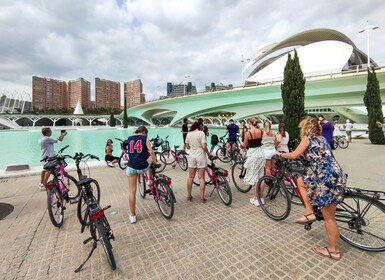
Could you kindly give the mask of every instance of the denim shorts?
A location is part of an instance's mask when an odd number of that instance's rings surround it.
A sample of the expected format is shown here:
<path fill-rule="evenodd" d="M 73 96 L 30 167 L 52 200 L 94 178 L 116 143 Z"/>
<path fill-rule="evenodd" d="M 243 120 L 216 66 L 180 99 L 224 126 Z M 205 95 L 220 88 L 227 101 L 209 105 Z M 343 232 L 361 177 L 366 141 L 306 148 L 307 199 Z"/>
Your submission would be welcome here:
<path fill-rule="evenodd" d="M 146 172 L 149 168 L 149 165 L 147 168 L 143 169 L 135 169 L 128 166 L 127 166 L 126 170 L 126 174 L 127 176 L 131 176 L 137 174 L 142 174 Z"/>

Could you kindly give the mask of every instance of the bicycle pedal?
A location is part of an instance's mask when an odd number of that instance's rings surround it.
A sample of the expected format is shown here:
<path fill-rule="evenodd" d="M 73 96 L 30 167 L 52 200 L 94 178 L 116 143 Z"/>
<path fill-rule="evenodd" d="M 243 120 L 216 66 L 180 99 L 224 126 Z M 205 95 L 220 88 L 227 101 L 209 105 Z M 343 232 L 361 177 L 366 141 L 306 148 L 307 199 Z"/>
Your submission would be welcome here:
<path fill-rule="evenodd" d="M 148 188 L 145 192 L 145 194 L 150 194 L 151 192 L 150 188 L 149 190 Z"/>
<path fill-rule="evenodd" d="M 66 210 L 66 208 L 63 204 L 62 209 L 62 210 Z"/>
<path fill-rule="evenodd" d="M 104 211 L 110 208 L 112 206 L 110 205 L 106 206 L 102 209 Z"/>
<path fill-rule="evenodd" d="M 92 240 L 94 239 L 91 237 L 90 237 L 85 240 L 83 242 L 84 245 L 88 243 Z"/>
<path fill-rule="evenodd" d="M 78 203 L 78 200 L 70 200 L 70 204 L 74 204 Z"/>

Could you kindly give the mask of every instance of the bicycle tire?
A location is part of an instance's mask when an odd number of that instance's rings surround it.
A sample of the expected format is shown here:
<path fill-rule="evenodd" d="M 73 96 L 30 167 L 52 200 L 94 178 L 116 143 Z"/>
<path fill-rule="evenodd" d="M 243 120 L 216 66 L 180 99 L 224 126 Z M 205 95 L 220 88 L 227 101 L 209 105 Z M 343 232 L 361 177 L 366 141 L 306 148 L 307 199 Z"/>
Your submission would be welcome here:
<path fill-rule="evenodd" d="M 77 182 L 78 182 L 75 178 L 67 173 L 65 173 L 64 176 L 64 184 L 68 190 L 68 196 L 71 200 L 75 199 L 79 196 L 80 192 L 80 187 L 77 186 Z"/>
<path fill-rule="evenodd" d="M 56 188 L 57 183 L 53 183 L 56 185 L 52 187 L 52 188 L 48 190 L 47 199 L 47 208 L 50 219 L 52 223 L 55 227 L 61 227 L 64 221 L 64 199 L 62 198 L 60 193 L 57 187 Z"/>
<path fill-rule="evenodd" d="M 119 164 L 119 166 L 122 170 L 126 169 L 128 163 L 128 159 L 127 161 L 125 157 L 127 156 L 123 153 L 122 153 L 119 159 L 118 166 Z"/>
<path fill-rule="evenodd" d="M 278 221 L 286 219 L 290 213 L 291 208 L 291 204 L 289 196 L 285 187 L 282 182 L 278 180 L 274 177 L 269 175 L 265 175 L 258 180 L 257 187 L 257 197 L 259 205 L 265 214 L 270 218 Z M 263 197 L 263 201 L 261 200 Z"/>
<path fill-rule="evenodd" d="M 341 149 L 345 149 L 348 148 L 349 144 L 349 143 L 345 137 L 343 137 L 339 139 L 337 143 L 338 145 Z"/>
<path fill-rule="evenodd" d="M 228 206 L 231 205 L 232 201 L 232 194 L 230 186 L 228 181 L 223 175 L 219 174 L 216 177 L 217 182 L 218 186 L 217 191 L 219 196 L 224 204 Z"/>
<path fill-rule="evenodd" d="M 110 240 L 107 235 L 107 229 L 105 225 L 101 219 L 99 219 L 93 223 L 97 226 L 96 227 L 98 234 L 98 240 L 102 245 L 104 251 L 108 261 L 113 271 L 116 269 L 116 264 L 114 256 L 112 250 L 112 246 Z"/>
<path fill-rule="evenodd" d="M 139 174 L 138 177 L 139 192 L 142 198 L 145 198 L 146 196 L 146 182 L 145 175 L 143 174 Z"/>
<path fill-rule="evenodd" d="M 216 151 L 216 155 L 221 162 L 226 163 L 230 162 L 231 161 L 231 157 L 227 157 L 226 154 L 226 148 L 222 147 L 220 148 Z"/>
<path fill-rule="evenodd" d="M 336 220 L 340 233 L 340 238 L 351 245 L 362 250 L 374 252 L 380 252 L 385 251 L 385 205 L 379 201 L 373 198 L 363 194 L 351 191 L 352 192 L 347 192 L 342 202 L 337 205 L 336 216 Z"/>
<path fill-rule="evenodd" d="M 177 154 L 178 158 L 178 164 L 181 169 L 181 170 L 186 171 L 187 171 L 188 167 L 188 162 L 187 157 L 183 154 L 179 153 Z"/>
<path fill-rule="evenodd" d="M 156 169 L 156 173 L 159 173 L 163 171 L 166 167 L 166 160 L 162 154 L 163 153 L 157 152 L 155 152 L 155 156 L 157 161 L 158 162 L 162 165 L 160 167 Z"/>
<path fill-rule="evenodd" d="M 160 200 L 156 201 L 158 205 L 160 211 L 163 216 L 167 219 L 171 219 L 174 213 L 174 202 L 175 198 L 172 189 L 163 182 L 164 181 L 159 181 L 157 185 L 157 187 L 159 192 Z"/>
<path fill-rule="evenodd" d="M 81 225 L 85 226 L 89 226 L 90 224 L 89 218 L 86 222 L 88 223 L 84 224 L 84 217 L 88 207 L 86 202 L 86 198 L 82 189 L 78 200 L 77 211 L 77 217 Z M 100 202 L 100 187 L 98 182 L 94 179 L 91 179 L 93 180 L 89 183 L 91 186 L 93 194 L 98 203 Z"/>
<path fill-rule="evenodd" d="M 245 184 L 243 179 L 247 171 L 245 167 L 244 169 L 244 165 L 243 162 L 235 162 L 232 167 L 231 171 L 232 177 L 233 182 L 235 186 L 240 192 L 245 193 L 249 192 L 251 190 L 252 186 L 252 185 Z"/>
<path fill-rule="evenodd" d="M 163 162 L 167 165 L 170 165 L 176 162 L 175 161 L 175 160 L 172 154 L 173 153 L 168 150 L 166 150 L 161 153 L 163 156 L 164 157 L 160 159 L 165 161 Z"/>

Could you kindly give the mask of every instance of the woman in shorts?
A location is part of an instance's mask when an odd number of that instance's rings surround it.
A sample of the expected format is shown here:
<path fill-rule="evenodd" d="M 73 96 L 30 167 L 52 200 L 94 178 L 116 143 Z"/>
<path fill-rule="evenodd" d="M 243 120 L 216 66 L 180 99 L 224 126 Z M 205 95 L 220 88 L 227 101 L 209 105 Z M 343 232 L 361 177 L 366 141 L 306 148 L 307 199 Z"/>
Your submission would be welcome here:
<path fill-rule="evenodd" d="M 198 171 L 198 174 L 200 186 L 200 199 L 201 203 L 206 203 L 205 194 L 205 170 L 207 163 L 206 155 L 211 156 L 207 148 L 206 136 L 203 131 L 201 131 L 203 124 L 199 122 L 194 122 L 191 127 L 186 137 L 186 148 L 190 150 L 188 160 L 189 171 L 189 175 L 187 183 L 187 200 L 190 201 L 192 200 L 192 186 L 193 180 L 197 171 Z"/>
<path fill-rule="evenodd" d="M 128 177 L 129 193 L 129 200 L 130 214 L 129 219 L 131 223 L 136 223 L 136 212 L 135 208 L 136 202 L 136 190 L 137 184 L 138 174 L 142 174 L 148 170 L 152 162 L 156 162 L 156 158 L 150 142 L 147 136 L 148 131 L 145 126 L 139 126 L 135 132 L 135 135 L 129 136 L 127 140 L 128 145 L 128 149 L 129 159 L 127 166 L 126 173 Z M 152 178 L 152 173 L 151 175 L 149 170 L 149 178 Z M 147 184 L 151 185 L 152 181 Z"/>
<path fill-rule="evenodd" d="M 263 124 L 264 129 L 262 142 L 263 146 L 262 146 L 264 151 L 266 163 L 265 161 L 265 175 L 271 175 L 271 171 L 274 165 L 274 160 L 272 159 L 276 154 L 276 136 L 274 132 L 273 132 L 271 128 L 271 124 L 269 120 L 265 120 Z"/>

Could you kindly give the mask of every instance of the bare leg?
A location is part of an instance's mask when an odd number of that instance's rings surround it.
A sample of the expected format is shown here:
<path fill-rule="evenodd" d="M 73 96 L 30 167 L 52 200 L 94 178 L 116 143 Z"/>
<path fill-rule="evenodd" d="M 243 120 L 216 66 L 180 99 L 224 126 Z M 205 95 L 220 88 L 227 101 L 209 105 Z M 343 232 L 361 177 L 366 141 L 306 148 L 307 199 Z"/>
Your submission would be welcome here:
<path fill-rule="evenodd" d="M 196 172 L 196 169 L 194 168 L 189 168 L 189 175 L 187 183 L 187 199 L 193 198 L 192 197 L 192 188 L 193 180 L 195 176 Z"/>
<path fill-rule="evenodd" d="M 300 217 L 295 220 L 297 223 L 304 224 L 308 223 L 310 219 L 310 221 L 314 221 L 316 218 L 314 214 L 313 206 L 310 203 L 306 190 L 306 186 L 304 182 L 303 181 L 302 177 L 299 177 L 297 181 L 297 185 L 299 189 L 305 208 L 305 215 Z"/>
<path fill-rule="evenodd" d="M 130 212 L 131 216 L 136 216 L 136 211 L 135 207 L 136 201 L 136 196 L 137 178 L 137 174 L 129 176 L 128 176 L 129 194 L 129 202 Z"/>
<path fill-rule="evenodd" d="M 47 184 L 49 178 L 51 173 L 49 172 L 51 171 L 45 171 L 44 178 L 42 183 L 45 185 Z"/>
<path fill-rule="evenodd" d="M 45 172 L 47 171 L 43 170 L 41 172 L 41 176 L 40 183 L 43 184 L 45 177 Z"/>
<path fill-rule="evenodd" d="M 199 168 L 198 170 L 198 174 L 200 186 L 200 197 L 201 201 L 205 200 L 205 168 Z"/>

